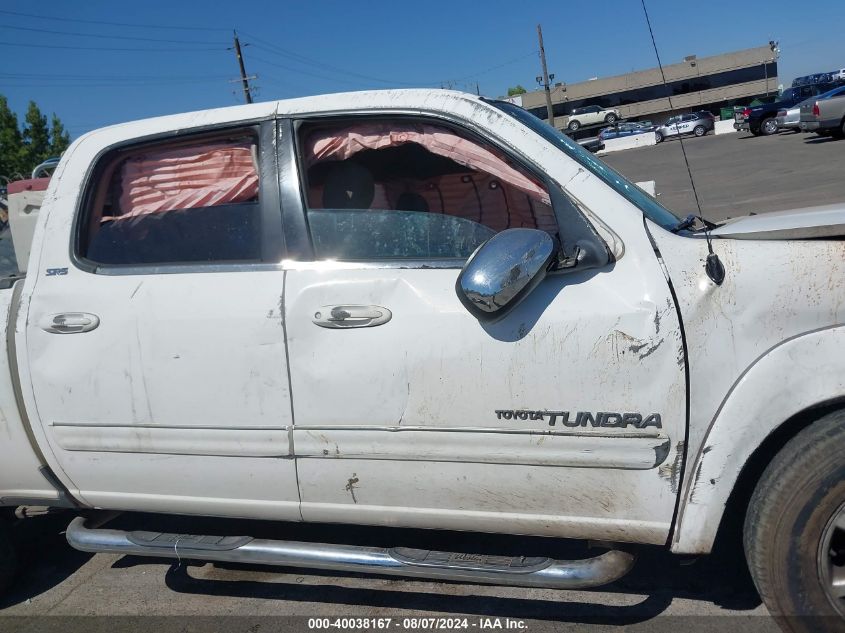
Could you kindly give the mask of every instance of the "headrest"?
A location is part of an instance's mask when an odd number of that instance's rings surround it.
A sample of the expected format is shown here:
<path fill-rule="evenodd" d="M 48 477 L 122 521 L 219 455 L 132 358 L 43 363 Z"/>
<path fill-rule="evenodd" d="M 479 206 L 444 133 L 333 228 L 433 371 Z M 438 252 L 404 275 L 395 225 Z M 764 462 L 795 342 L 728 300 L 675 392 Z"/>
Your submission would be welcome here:
<path fill-rule="evenodd" d="M 397 210 L 427 212 L 429 211 L 429 206 L 425 198 L 419 194 L 414 192 L 406 191 L 400 195 L 396 203 Z"/>

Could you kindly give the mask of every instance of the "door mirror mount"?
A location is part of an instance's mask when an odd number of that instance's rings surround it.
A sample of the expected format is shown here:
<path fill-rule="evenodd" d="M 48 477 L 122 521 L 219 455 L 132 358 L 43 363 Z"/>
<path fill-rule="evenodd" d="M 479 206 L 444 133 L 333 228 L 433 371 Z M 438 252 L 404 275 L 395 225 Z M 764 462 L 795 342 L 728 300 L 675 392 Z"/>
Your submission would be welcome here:
<path fill-rule="evenodd" d="M 500 232 L 481 245 L 469 258 L 457 279 L 456 288 L 458 298 L 471 314 L 483 322 L 491 322 L 501 318 L 521 302 L 558 262 L 559 243 L 546 232 L 534 229 L 518 228 Z"/>

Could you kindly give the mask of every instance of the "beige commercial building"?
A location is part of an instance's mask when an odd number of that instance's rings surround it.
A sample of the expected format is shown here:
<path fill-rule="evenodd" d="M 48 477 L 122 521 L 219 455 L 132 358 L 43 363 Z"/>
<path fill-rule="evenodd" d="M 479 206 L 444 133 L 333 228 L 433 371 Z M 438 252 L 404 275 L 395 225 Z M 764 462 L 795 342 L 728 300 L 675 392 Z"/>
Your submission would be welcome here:
<path fill-rule="evenodd" d="M 571 84 L 557 83 L 550 88 L 556 127 L 565 128 L 568 116 L 573 108 L 592 105 L 617 109 L 622 119 L 649 119 L 660 123 L 671 113 L 706 109 L 718 114 L 719 108 L 749 101 L 755 97 L 776 93 L 778 88 L 777 65 L 777 50 L 774 43 L 760 47 L 708 57 L 699 58 L 693 55 L 678 63 L 663 66 L 672 106 L 658 68 Z M 547 119 L 547 110 L 544 90 L 538 90 L 521 95 L 521 105 L 542 119 Z"/>

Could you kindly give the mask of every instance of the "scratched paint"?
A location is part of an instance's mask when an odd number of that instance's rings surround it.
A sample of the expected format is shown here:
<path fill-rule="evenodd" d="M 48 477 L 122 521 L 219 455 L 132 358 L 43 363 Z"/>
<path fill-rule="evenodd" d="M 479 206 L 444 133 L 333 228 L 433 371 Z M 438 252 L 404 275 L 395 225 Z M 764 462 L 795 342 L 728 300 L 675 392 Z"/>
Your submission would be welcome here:
<path fill-rule="evenodd" d="M 690 358 L 684 356 L 677 314 L 638 210 L 589 171 L 477 98 L 445 91 L 411 90 L 323 96 L 192 113 L 116 126 L 84 135 L 68 149 L 47 192 L 33 240 L 32 271 L 25 281 L 23 303 L 34 318 L 55 305 L 110 314 L 95 334 L 60 344 L 20 319 L 16 325 L 23 373 L 34 381 L 25 396 L 54 471 L 89 501 L 107 507 L 167 511 L 178 497 L 180 511 L 251 516 L 297 516 L 299 495 L 304 519 L 499 531 L 660 543 L 668 537 L 677 489 L 683 493 L 679 550 L 705 551 L 708 530 L 719 521 L 723 496 L 743 456 L 777 418 L 764 404 L 783 412 L 801 399 L 782 400 L 781 392 L 820 397 L 842 390 L 842 367 L 827 357 L 845 358 L 843 336 L 832 331 L 769 351 L 791 336 L 843 321 L 843 250 L 842 242 L 716 243 L 729 277 L 715 289 L 702 274 L 703 243 L 654 229 L 686 321 Z M 280 277 L 244 284 L 239 274 L 149 276 L 142 287 L 131 277 L 91 276 L 68 262 L 70 232 L 81 186 L 96 155 L 111 145 L 151 135 L 292 115 L 375 108 L 448 115 L 494 139 L 561 185 L 590 220 L 617 260 L 606 270 L 547 279 L 508 319 L 487 328 L 470 319 L 453 295 L 456 270 L 365 269 L 355 264 L 286 262 L 290 286 Z M 654 468 L 564 466 L 357 459 L 353 478 L 341 443 L 323 446 L 313 459 L 302 459 L 298 489 L 292 460 L 97 452 L 89 461 L 72 456 L 51 437 L 51 421 L 120 420 L 130 425 L 187 423 L 281 425 L 293 436 L 283 339 L 278 322 L 289 343 L 296 421 L 359 430 L 421 426 L 442 431 L 502 428 L 494 410 L 660 411 L 666 441 L 651 449 Z M 394 320 L 380 329 L 317 334 L 310 321 L 311 308 L 338 302 L 383 305 L 394 310 Z M 692 460 L 679 483 L 685 434 L 685 362 L 692 366 L 691 431 L 686 445 Z M 751 368 L 764 353 L 779 361 L 759 379 Z M 139 427 L 124 440 L 150 446 L 156 435 Z M 361 503 L 353 479 L 366 480 L 368 503 Z M 68 276 L 47 278 L 40 271 L 67 265 Z M 770 383 L 779 385 L 778 397 L 756 398 Z M 73 383 L 68 391 L 65 358 L 74 358 Z M 809 375 L 819 379 L 799 390 L 793 381 Z M 552 440 L 539 434 L 534 448 L 541 451 Z M 738 379 L 744 371 L 756 400 Z M 185 345 L 200 336 L 207 345 Z M 219 358 L 208 356 L 220 342 Z"/>
<path fill-rule="evenodd" d="M 704 241 L 679 238 L 653 226 L 652 231 L 671 274 L 681 307 L 688 340 L 691 385 L 689 459 L 681 489 L 680 520 L 674 547 L 677 551 L 707 551 L 712 544 L 726 501 L 745 460 L 772 430 L 804 407 L 845 394 L 845 364 L 836 349 L 842 344 L 838 329 L 808 336 L 811 332 L 845 322 L 845 240 L 793 240 L 769 241 L 726 239 L 715 240 L 714 247 L 726 267 L 726 279 L 720 287 L 707 279 L 702 263 L 707 252 Z M 797 362 L 806 354 L 811 354 L 815 362 Z"/>

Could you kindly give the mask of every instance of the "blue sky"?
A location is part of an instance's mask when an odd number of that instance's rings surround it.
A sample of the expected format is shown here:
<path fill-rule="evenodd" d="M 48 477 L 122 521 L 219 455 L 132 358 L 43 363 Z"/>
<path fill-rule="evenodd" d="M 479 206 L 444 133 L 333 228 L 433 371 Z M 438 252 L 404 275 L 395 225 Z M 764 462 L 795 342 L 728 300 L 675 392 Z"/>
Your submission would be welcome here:
<path fill-rule="evenodd" d="M 482 94 L 496 97 L 518 82 L 532 90 L 539 71 L 535 25 L 542 22 L 549 69 L 559 81 L 572 82 L 656 66 L 640 0 L 607 0 L 603 2 L 499 2 L 370 0 L 366 2 L 311 0 L 307 2 L 249 1 L 234 2 L 154 0 L 133 3 L 96 0 L 75 3 L 46 0 L 38 3 L 0 0 L 0 90 L 21 117 L 31 98 L 47 112 L 57 112 L 74 137 L 98 126 L 150 116 L 240 103 L 235 56 L 230 48 L 233 27 L 240 33 L 248 72 L 256 75 L 257 101 L 366 88 L 450 85 L 473 92 L 477 81 Z M 689 2 L 646 0 L 663 63 L 677 62 L 690 53 L 703 56 L 762 45 L 773 39 L 780 41 L 779 81 L 788 84 L 794 76 L 845 67 L 844 0 L 814 0 L 811 6 L 787 1 Z"/>

